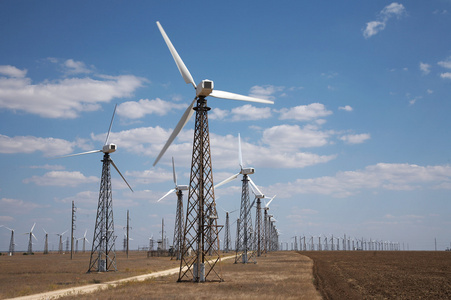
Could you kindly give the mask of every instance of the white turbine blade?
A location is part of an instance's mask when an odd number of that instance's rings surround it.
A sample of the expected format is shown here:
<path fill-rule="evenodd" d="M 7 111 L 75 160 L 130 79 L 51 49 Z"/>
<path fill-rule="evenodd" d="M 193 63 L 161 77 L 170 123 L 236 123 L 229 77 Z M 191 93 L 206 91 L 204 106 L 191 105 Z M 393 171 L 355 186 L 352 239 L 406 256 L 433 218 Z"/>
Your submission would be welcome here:
<path fill-rule="evenodd" d="M 180 72 L 183 78 L 187 84 L 191 83 L 195 89 L 196 85 L 188 69 L 187 68 L 168 37 L 160 23 L 157 20 L 157 25 L 167 45 Z"/>
<path fill-rule="evenodd" d="M 156 201 L 159 202 L 170 194 L 176 191 L 174 190 L 176 189 L 172 189 L 169 191 L 162 197 L 158 200 Z"/>
<path fill-rule="evenodd" d="M 275 194 L 271 199 L 265 206 L 265 207 L 269 207 L 269 205 L 273 200 L 276 196 Z"/>
<path fill-rule="evenodd" d="M 62 234 L 61 232 L 61 236 L 65 234 L 68 230 L 64 231 Z"/>
<path fill-rule="evenodd" d="M 260 195 L 264 195 L 263 194 L 258 188 L 252 180 L 250 176 L 248 176 L 249 181 L 251 184 Z"/>
<path fill-rule="evenodd" d="M 32 236 L 36 239 L 34 240 L 37 240 L 36 236 L 32 233 L 31 232 Z"/>
<path fill-rule="evenodd" d="M 240 135 L 238 132 L 238 144 L 239 160 L 239 164 L 241 169 L 243 169 L 242 153 L 241 148 L 241 142 Z"/>
<path fill-rule="evenodd" d="M 34 228 L 36 224 L 35 222 L 30 231 L 32 233 Z"/>
<path fill-rule="evenodd" d="M 210 94 L 210 96 L 217 98 L 227 99 L 243 101 L 253 102 L 269 104 L 274 104 L 274 102 L 270 100 L 261 99 L 242 95 L 237 94 L 218 90 L 213 90 Z"/>
<path fill-rule="evenodd" d="M 110 124 L 106 139 L 104 145 L 107 145 L 109 138 L 110 132 L 112 127 L 113 121 L 115 115 L 116 107 L 117 109 L 117 104 L 116 104 L 114 109 L 112 118 Z"/>
<path fill-rule="evenodd" d="M 155 166 L 164 154 L 168 148 L 172 143 L 176 137 L 186 124 L 189 120 L 194 112 L 193 107 L 196 100 L 195 98 L 189 107 L 187 108 L 182 117 L 179 121 L 177 125 L 172 133 L 161 151 L 153 164 L 153 166 Z"/>
<path fill-rule="evenodd" d="M 222 185 L 223 185 L 233 180 L 239 176 L 240 174 L 241 173 L 236 173 L 238 174 L 233 175 L 230 177 L 226 179 L 218 184 L 214 186 L 215 189 Z"/>
<path fill-rule="evenodd" d="M 87 228 L 85 231 L 84 238 L 86 238 L 87 230 Z"/>
<path fill-rule="evenodd" d="M 175 169 L 174 157 L 172 157 L 173 174 L 173 180 L 174 182 L 176 188 L 177 186 L 177 178 L 176 174 Z"/>
<path fill-rule="evenodd" d="M 113 160 L 110 159 L 111 162 L 113 166 L 122 178 L 132 192 L 134 192 L 133 190 L 122 174 L 117 167 L 113 161 Z"/>
<path fill-rule="evenodd" d="M 73 154 L 64 156 L 56 157 L 58 158 L 62 158 L 76 156 L 88 154 L 100 152 L 102 152 L 102 150 L 92 150 L 94 151 L 90 151 L 81 153 Z"/>

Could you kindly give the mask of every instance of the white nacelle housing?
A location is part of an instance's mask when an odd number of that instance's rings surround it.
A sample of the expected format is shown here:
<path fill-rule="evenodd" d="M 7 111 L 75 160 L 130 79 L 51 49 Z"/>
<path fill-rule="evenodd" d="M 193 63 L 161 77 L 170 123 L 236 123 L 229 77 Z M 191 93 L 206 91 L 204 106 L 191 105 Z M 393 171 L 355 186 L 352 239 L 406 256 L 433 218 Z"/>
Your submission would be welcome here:
<path fill-rule="evenodd" d="M 116 151 L 117 146 L 114 144 L 106 144 L 108 145 L 104 145 L 102 151 L 104 153 L 112 153 Z"/>
<path fill-rule="evenodd" d="M 209 80 L 204 80 L 196 86 L 196 96 L 200 96 L 205 97 L 207 96 L 213 91 L 214 85 L 213 81 Z"/>
<path fill-rule="evenodd" d="M 254 168 L 244 168 L 241 170 L 241 174 L 243 175 L 247 175 L 254 174 L 255 170 Z"/>
<path fill-rule="evenodd" d="M 182 191 L 190 189 L 189 188 L 189 186 L 187 185 L 179 185 L 178 184 L 177 189 Z"/>

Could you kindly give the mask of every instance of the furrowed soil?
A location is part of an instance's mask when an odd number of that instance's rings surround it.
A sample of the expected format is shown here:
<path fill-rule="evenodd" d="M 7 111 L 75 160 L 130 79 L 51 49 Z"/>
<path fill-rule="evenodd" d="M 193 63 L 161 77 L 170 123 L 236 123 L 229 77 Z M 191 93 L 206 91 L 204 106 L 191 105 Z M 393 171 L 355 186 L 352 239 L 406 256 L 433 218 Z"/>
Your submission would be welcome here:
<path fill-rule="evenodd" d="M 205 299 L 214 297 L 220 299 L 321 299 L 321 296 L 313 284 L 313 261 L 307 257 L 293 252 L 273 252 L 256 259 L 257 263 L 241 264 L 234 264 L 234 259 L 229 259 L 222 262 L 219 270 L 224 281 L 199 283 L 187 282 L 177 282 L 178 274 L 150 279 L 140 282 L 134 281 L 122 283 L 115 287 L 110 286 L 103 290 L 88 294 L 79 294 L 62 298 L 65 299 Z M 134 252 L 126 259 L 122 253 L 118 253 L 117 262 L 118 272 L 96 273 L 86 273 L 89 262 L 89 254 L 83 255 L 76 255 L 72 261 L 65 255 L 52 254 L 48 255 L 38 254 L 31 256 L 16 255 L 12 257 L 0 256 L 0 298 L 21 296 L 59 289 L 95 283 L 106 282 L 122 278 L 178 267 L 181 263 L 166 257 L 155 257 L 147 258 L 145 253 Z"/>
<path fill-rule="evenodd" d="M 325 299 L 451 299 L 451 252 L 421 251 L 308 251 L 299 253 L 307 256 L 314 260 L 314 268 L 315 284 Z"/>

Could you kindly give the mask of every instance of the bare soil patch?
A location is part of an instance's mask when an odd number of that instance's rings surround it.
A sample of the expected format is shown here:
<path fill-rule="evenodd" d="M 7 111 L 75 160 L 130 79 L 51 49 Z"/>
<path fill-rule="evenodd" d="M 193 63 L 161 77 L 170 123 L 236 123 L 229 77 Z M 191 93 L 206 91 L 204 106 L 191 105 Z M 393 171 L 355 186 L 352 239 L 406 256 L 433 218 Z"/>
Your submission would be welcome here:
<path fill-rule="evenodd" d="M 315 283 L 325 299 L 451 299 L 451 252 L 419 251 L 308 251 L 299 253 L 314 259 L 314 269 Z"/>

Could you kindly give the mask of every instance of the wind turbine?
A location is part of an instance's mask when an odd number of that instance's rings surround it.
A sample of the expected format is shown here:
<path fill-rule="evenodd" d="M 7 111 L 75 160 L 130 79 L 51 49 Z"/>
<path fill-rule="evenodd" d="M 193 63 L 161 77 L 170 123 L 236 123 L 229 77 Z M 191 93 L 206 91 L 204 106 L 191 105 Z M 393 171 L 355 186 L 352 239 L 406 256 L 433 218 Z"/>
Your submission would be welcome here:
<path fill-rule="evenodd" d="M 116 103 L 104 145 L 101 150 L 96 150 L 75 154 L 64 156 L 67 157 L 95 153 L 104 153 L 103 160 L 102 172 L 96 220 L 92 246 L 90 261 L 88 272 L 94 271 L 101 272 L 117 270 L 116 265 L 115 240 L 114 231 L 113 208 L 110 166 L 111 164 L 116 170 L 132 192 L 133 190 L 113 161 L 110 157 L 110 154 L 116 151 L 117 147 L 114 143 L 109 143 L 109 138 L 114 118 L 117 105 Z"/>
<path fill-rule="evenodd" d="M 83 239 L 83 253 L 85 253 L 85 242 L 86 242 L 90 243 L 88 239 L 86 238 L 87 230 L 86 228 L 85 233 L 82 239 Z"/>
<path fill-rule="evenodd" d="M 192 84 L 195 89 L 195 97 L 182 116 L 180 120 L 153 164 L 155 166 L 196 110 L 196 117 L 194 134 L 190 184 L 187 206 L 187 213 L 183 247 L 178 281 L 184 281 L 205 282 L 209 275 L 214 276 L 216 280 L 223 281 L 220 274 L 214 268 L 220 260 L 216 204 L 215 203 L 208 123 L 208 110 L 206 97 L 210 96 L 218 98 L 265 103 L 274 103 L 271 101 L 265 100 L 217 90 L 215 90 L 213 80 L 203 80 L 196 86 L 192 76 L 179 55 L 159 22 L 156 23 L 169 50 L 186 84 Z M 195 255 L 188 257 L 188 251 L 195 248 Z M 215 254 L 211 260 L 206 260 L 205 257 L 210 254 Z"/>
<path fill-rule="evenodd" d="M 238 210 L 239 209 L 234 210 L 230 212 L 225 210 L 222 208 L 220 209 L 223 209 L 226 214 L 225 228 L 224 239 L 224 248 L 223 248 L 225 253 L 228 253 L 231 248 L 231 243 L 230 226 L 229 215 L 234 212 Z"/>
<path fill-rule="evenodd" d="M 42 230 L 45 232 L 44 245 L 44 250 L 43 254 L 48 254 L 48 231 L 47 233 L 45 229 Z"/>
<path fill-rule="evenodd" d="M 183 191 L 189 190 L 189 185 L 178 185 L 177 180 L 177 175 L 175 169 L 174 159 L 172 156 L 173 176 L 173 180 L 175 187 L 169 191 L 162 197 L 156 202 L 163 200 L 167 196 L 175 192 L 177 196 L 177 200 L 176 215 L 174 231 L 174 250 L 171 257 L 176 257 L 176 261 L 181 259 L 184 232 L 183 207 Z"/>
<path fill-rule="evenodd" d="M 242 157 L 240 133 L 238 135 L 238 149 L 240 172 L 235 174 L 216 185 L 215 188 L 225 184 L 235 179 L 240 175 L 243 175 L 240 212 L 240 227 L 235 262 L 236 264 L 241 259 L 241 263 L 247 263 L 254 253 L 252 252 L 250 257 L 248 257 L 248 253 L 251 247 L 251 238 L 252 226 L 250 209 L 252 206 L 249 201 L 249 187 L 248 183 L 250 182 L 253 187 L 263 199 L 264 195 L 253 182 L 249 175 L 254 174 L 255 169 L 251 167 L 244 167 Z M 255 198 L 258 198 L 257 193 Z"/>
<path fill-rule="evenodd" d="M 35 222 L 31 228 L 30 232 L 26 233 L 23 234 L 25 235 L 29 235 L 28 249 L 27 253 L 29 254 L 33 254 L 32 247 L 32 238 L 36 238 L 34 239 L 37 240 L 36 236 L 33 234 L 33 230 L 36 224 Z"/>
<path fill-rule="evenodd" d="M 11 231 L 11 235 L 9 249 L 9 256 L 12 256 L 14 253 L 15 248 L 14 245 L 15 247 L 14 238 L 14 229 L 12 229 L 3 225 L 0 226 L 0 227 L 4 227 L 9 230 Z"/>
<path fill-rule="evenodd" d="M 58 253 L 61 254 L 63 253 L 63 246 L 62 237 L 68 230 L 65 231 L 61 233 L 62 234 L 56 233 L 57 236 L 59 236 L 59 244 Z"/>

